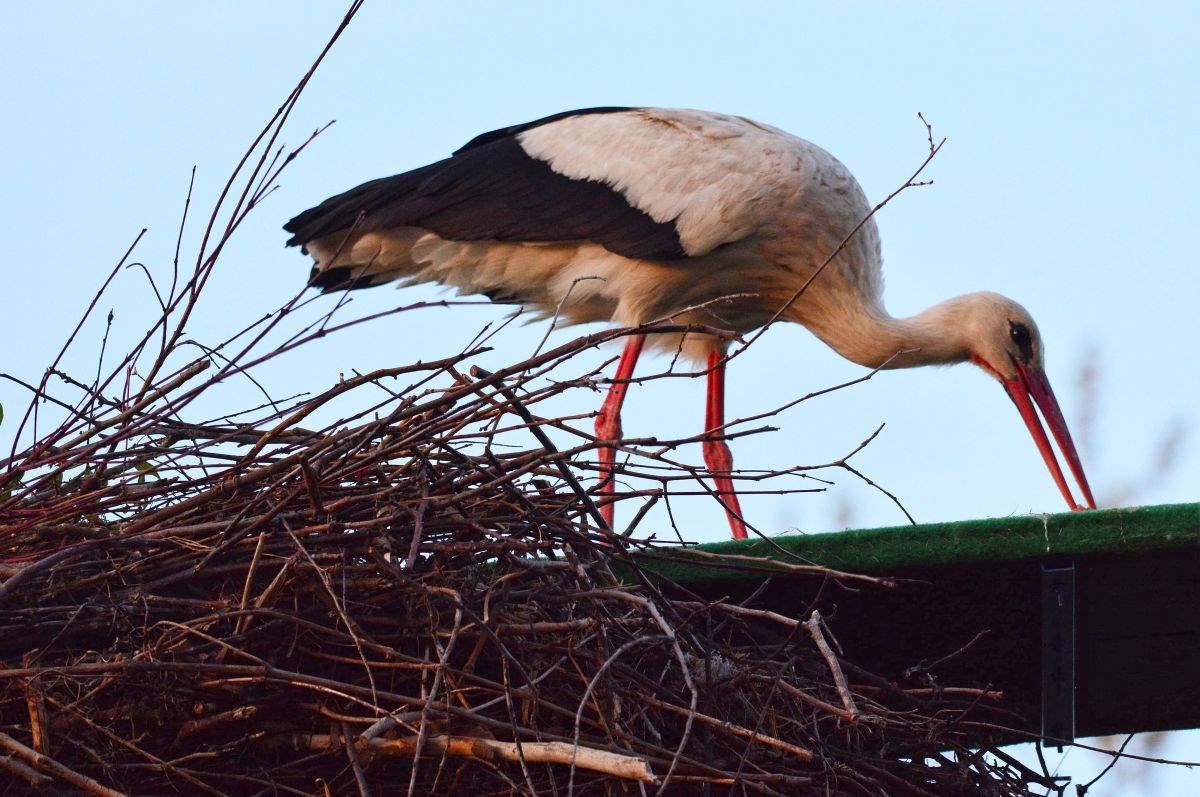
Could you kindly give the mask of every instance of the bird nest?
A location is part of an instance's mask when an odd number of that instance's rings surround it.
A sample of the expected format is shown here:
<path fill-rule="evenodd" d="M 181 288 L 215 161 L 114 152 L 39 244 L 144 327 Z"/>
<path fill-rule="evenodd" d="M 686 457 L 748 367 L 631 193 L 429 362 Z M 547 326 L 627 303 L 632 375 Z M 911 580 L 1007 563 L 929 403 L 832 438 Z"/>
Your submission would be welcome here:
<path fill-rule="evenodd" d="M 794 795 L 1021 794 L 1056 783 L 985 746 L 1001 716 L 977 687 L 905 690 L 844 660 L 831 627 L 814 610 L 793 617 L 743 602 L 699 597 L 656 576 L 648 561 L 675 556 L 680 545 L 639 537 L 637 512 L 626 537 L 602 530 L 593 456 L 598 444 L 576 419 L 541 411 L 548 399 L 594 387 L 598 371 L 578 368 L 579 354 L 628 330 L 579 338 L 493 373 L 477 368 L 481 342 L 450 357 L 352 376 L 321 392 L 281 401 L 229 396 L 226 386 L 298 351 L 372 318 L 345 319 L 345 296 L 309 321 L 299 320 L 316 305 L 302 295 L 223 339 L 197 348 L 183 329 L 205 311 L 205 289 L 227 244 L 292 159 L 274 145 L 303 82 L 248 153 L 204 227 L 194 266 L 148 277 L 162 309 L 119 360 L 86 381 L 70 376 L 65 362 L 91 327 L 94 304 L 39 383 L 24 417 L 11 411 L 2 428 L 16 442 L 0 466 L 0 760 L 2 793 L 421 794 L 753 793 Z M 703 475 L 666 456 L 682 441 L 655 441 L 654 450 L 624 446 L 656 486 L 615 495 L 646 505 Z M 776 565 L 790 579 L 855 580 L 820 568 Z M 104 287 L 126 271 L 122 260 Z"/>
<path fill-rule="evenodd" d="M 464 372 L 473 352 L 348 379 L 318 395 L 266 406 L 233 421 L 185 423 L 186 409 L 219 381 L 212 358 L 199 359 L 118 400 L 89 385 L 57 426 L 3 464 L 0 514 L 1 743 L 10 782 L 50 793 L 68 784 L 89 793 L 409 793 L 413 794 L 698 793 L 702 785 L 762 794 L 1023 794 L 1040 776 L 979 750 L 982 722 L 996 720 L 975 692 L 904 692 L 844 662 L 821 616 L 786 616 L 743 603 L 700 599 L 659 579 L 645 565 L 648 554 L 670 558 L 679 547 L 600 532 L 587 454 L 597 443 L 581 431 L 576 451 L 551 440 L 574 422 L 535 414 L 540 400 L 577 388 L 580 380 L 544 378 L 605 335 L 577 340 L 504 370 Z M 338 401 L 358 407 L 353 415 L 311 430 L 303 422 Z M 854 579 L 847 575 L 797 565 L 787 579 Z M 531 445 L 500 447 L 505 440 L 527 439 Z"/>

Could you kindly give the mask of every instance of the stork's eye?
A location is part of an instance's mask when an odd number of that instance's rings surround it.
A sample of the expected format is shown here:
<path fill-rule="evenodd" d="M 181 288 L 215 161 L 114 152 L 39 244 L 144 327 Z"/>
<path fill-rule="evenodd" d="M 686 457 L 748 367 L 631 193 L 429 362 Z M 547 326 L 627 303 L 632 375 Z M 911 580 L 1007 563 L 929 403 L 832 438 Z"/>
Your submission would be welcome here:
<path fill-rule="evenodd" d="M 1019 322 L 1010 321 L 1010 335 L 1021 356 L 1023 362 L 1028 363 L 1032 361 L 1033 357 L 1033 349 L 1032 338 L 1028 327 Z"/>

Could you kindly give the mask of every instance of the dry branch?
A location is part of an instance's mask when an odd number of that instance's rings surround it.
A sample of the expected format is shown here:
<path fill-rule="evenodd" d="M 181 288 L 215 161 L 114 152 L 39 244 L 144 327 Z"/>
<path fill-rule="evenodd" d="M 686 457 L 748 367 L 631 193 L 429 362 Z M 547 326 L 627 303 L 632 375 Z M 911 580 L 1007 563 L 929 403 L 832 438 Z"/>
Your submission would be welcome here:
<path fill-rule="evenodd" d="M 41 753 L 17 741 L 7 734 L 0 732 L 0 745 L 26 764 L 37 770 L 41 770 L 98 797 L 123 797 L 122 793 L 106 787 L 100 783 L 65 766 L 50 756 Z"/>
<path fill-rule="evenodd" d="M 658 782 L 645 758 L 559 742 L 505 742 L 479 737 L 437 735 L 424 739 L 421 748 L 423 755 L 440 755 L 512 762 L 547 763 L 578 767 L 622 779 L 651 783 Z M 389 739 L 370 738 L 359 745 L 373 755 L 412 758 L 418 749 L 417 736 Z M 337 736 L 313 734 L 295 739 L 296 748 L 324 751 L 340 747 L 341 741 Z"/>

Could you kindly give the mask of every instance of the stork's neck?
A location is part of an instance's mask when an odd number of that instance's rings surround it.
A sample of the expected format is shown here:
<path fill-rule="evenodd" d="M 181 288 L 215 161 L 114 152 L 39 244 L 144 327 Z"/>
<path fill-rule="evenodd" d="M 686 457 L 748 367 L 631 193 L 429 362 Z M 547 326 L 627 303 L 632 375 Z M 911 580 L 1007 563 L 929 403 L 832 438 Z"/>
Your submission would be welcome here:
<path fill-rule="evenodd" d="M 971 355 L 966 318 L 972 295 L 952 298 L 909 318 L 893 318 L 880 306 L 858 306 L 822 313 L 820 318 L 809 317 L 802 320 L 816 335 L 846 358 L 868 367 L 904 368 L 932 364 L 949 364 L 969 360 Z"/>

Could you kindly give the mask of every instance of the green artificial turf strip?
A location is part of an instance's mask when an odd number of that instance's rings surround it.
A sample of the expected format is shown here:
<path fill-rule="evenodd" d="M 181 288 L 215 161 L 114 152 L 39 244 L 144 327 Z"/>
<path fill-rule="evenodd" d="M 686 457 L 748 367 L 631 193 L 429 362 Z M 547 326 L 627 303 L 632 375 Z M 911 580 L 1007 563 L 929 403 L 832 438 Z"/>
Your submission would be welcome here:
<path fill-rule="evenodd" d="M 1158 550 L 1200 545 L 1200 503 L 1048 514 L 818 534 L 803 534 L 716 543 L 695 546 L 698 554 L 689 555 L 687 548 L 641 556 L 638 562 L 646 569 L 677 582 L 756 578 L 769 574 L 762 565 L 743 566 L 727 559 L 721 561 L 712 555 L 764 558 L 795 564 L 813 564 L 851 573 L 884 574 L 906 567 L 1030 559 L 1045 557 Z"/>

